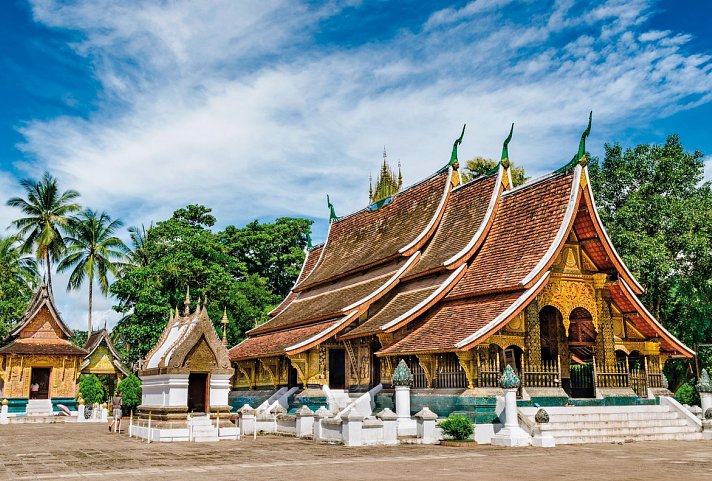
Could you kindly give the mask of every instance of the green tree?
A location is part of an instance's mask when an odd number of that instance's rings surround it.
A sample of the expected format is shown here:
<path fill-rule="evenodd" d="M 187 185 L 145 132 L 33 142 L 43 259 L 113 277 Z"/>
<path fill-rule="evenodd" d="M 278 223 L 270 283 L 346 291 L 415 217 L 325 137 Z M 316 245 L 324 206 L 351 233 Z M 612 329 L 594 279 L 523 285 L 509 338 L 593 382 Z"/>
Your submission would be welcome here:
<path fill-rule="evenodd" d="M 140 243 L 143 261 L 129 264 L 110 288 L 119 302 L 114 309 L 125 314 L 115 327 L 116 345 L 126 352 L 128 362 L 136 365 L 156 343 L 169 317 L 169 308 L 178 306 L 182 312 L 186 288 L 190 285 L 192 300 L 208 295 L 208 312 L 220 334 L 222 311 L 226 307 L 230 321 L 227 329 L 228 343 L 233 346 L 243 338 L 246 331 L 267 319 L 267 314 L 281 299 L 296 278 L 304 258 L 304 247 L 310 222 L 298 219 L 279 219 L 273 224 L 259 224 L 254 222 L 242 229 L 228 227 L 225 231 L 215 233 L 210 229 L 216 222 L 210 210 L 203 206 L 191 205 L 176 211 L 170 219 L 158 222 L 148 230 Z"/>
<path fill-rule="evenodd" d="M 689 346 L 712 339 L 712 194 L 709 182 L 703 182 L 704 162 L 702 153 L 686 151 L 677 135 L 670 135 L 663 145 L 645 144 L 625 149 L 617 144 L 605 146 L 605 156 L 602 162 L 594 158 L 590 164 L 591 184 L 596 196 L 599 213 L 615 246 L 632 272 L 647 290 L 641 299 L 647 307 L 664 325 Z M 671 375 L 671 388 L 684 380 L 685 370 L 668 362 L 667 372 Z"/>
<path fill-rule="evenodd" d="M 476 177 L 490 172 L 498 165 L 498 161 L 491 159 L 478 156 L 473 159 L 468 160 L 465 167 L 462 172 L 462 175 L 464 182 L 468 182 Z M 510 170 L 512 177 L 512 182 L 514 188 L 525 183 L 527 179 L 524 169 L 522 167 L 516 166 L 510 160 Z"/>
<path fill-rule="evenodd" d="M 73 336 L 69 338 L 70 342 L 75 345 L 83 348 L 86 343 L 88 339 L 88 335 L 87 331 L 73 329 Z"/>
<path fill-rule="evenodd" d="M 71 220 L 67 227 L 69 235 L 65 240 L 67 245 L 65 254 L 58 265 L 58 272 L 71 271 L 67 287 L 67 291 L 80 289 L 86 280 L 88 284 L 88 333 L 92 333 L 92 312 L 94 279 L 98 281 L 100 291 L 103 295 L 107 295 L 109 291 L 109 274 L 117 274 L 120 263 L 125 257 L 127 246 L 114 234 L 122 225 L 121 220 L 112 220 L 109 215 L 104 212 L 99 213 L 90 209 L 85 209 L 75 218 Z"/>
<path fill-rule="evenodd" d="M 83 375 L 80 377 L 79 388 L 79 392 L 87 404 L 92 405 L 96 403 L 102 403 L 106 398 L 106 389 L 97 376 L 93 374 Z"/>
<path fill-rule="evenodd" d="M 21 250 L 21 240 L 16 237 L 0 237 L 0 342 L 7 337 L 12 327 L 23 313 L 39 281 L 36 261 L 31 257 L 24 255 Z"/>
<path fill-rule="evenodd" d="M 133 411 L 141 404 L 142 392 L 141 381 L 136 375 L 131 374 L 129 376 L 120 381 L 116 389 L 117 392 L 121 390 L 122 400 L 123 412 L 127 414 Z"/>
<path fill-rule="evenodd" d="M 288 218 L 279 218 L 273 223 L 265 223 L 261 224 L 256 220 L 241 228 L 229 226 L 219 236 L 220 241 L 225 245 L 229 254 L 235 259 L 244 264 L 247 272 L 251 274 L 256 274 L 267 280 L 269 288 L 273 293 L 283 297 L 287 295 L 300 271 L 305 256 L 304 252 L 307 242 L 307 234 L 310 232 L 312 221 L 306 219 Z"/>
<path fill-rule="evenodd" d="M 61 192 L 56 179 L 46 171 L 40 180 L 26 179 L 19 182 L 25 191 L 26 199 L 19 197 L 14 197 L 8 200 L 7 205 L 13 207 L 19 208 L 26 217 L 14 220 L 10 225 L 18 229 L 18 235 L 23 238 L 22 251 L 26 253 L 33 252 L 38 260 L 43 263 L 50 289 L 52 288 L 51 271 L 51 262 L 58 259 L 64 253 L 65 245 L 63 233 L 70 221 L 70 216 L 81 208 L 74 200 L 79 197 L 78 191 L 70 190 Z"/>
<path fill-rule="evenodd" d="M 148 265 L 149 261 L 148 253 L 146 247 L 148 236 L 150 231 L 153 227 L 152 223 L 147 229 L 143 224 L 139 227 L 133 226 L 128 229 L 131 243 L 126 254 L 127 258 L 126 264 L 137 267 L 144 267 Z"/>

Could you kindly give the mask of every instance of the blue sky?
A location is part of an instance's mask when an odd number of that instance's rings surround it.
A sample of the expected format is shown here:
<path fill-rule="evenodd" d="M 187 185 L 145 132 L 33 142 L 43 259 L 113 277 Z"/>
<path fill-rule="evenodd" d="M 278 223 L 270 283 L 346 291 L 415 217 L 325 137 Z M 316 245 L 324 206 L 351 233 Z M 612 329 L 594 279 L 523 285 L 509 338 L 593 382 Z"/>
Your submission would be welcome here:
<path fill-rule="evenodd" d="M 323 239 L 326 229 L 325 193 L 329 193 L 340 215 L 365 205 L 369 173 L 377 171 L 384 144 L 393 160 L 402 162 L 405 183 L 413 183 L 444 165 L 463 122 L 468 125 L 460 157 L 497 156 L 511 121 L 516 123 L 510 157 L 534 176 L 550 171 L 571 159 L 589 110 L 595 111 L 589 149 L 600 156 L 605 142 L 636 143 L 663 141 L 668 133 L 679 132 L 686 147 L 712 154 L 708 119 L 712 118 L 712 36 L 706 23 L 712 16 L 712 2 L 681 0 L 512 1 L 508 0 L 442 1 L 206 1 L 200 2 L 8 0 L 0 7 L 0 190 L 7 198 L 18 193 L 17 180 L 49 169 L 64 185 L 81 191 L 83 203 L 135 225 L 165 218 L 184 204 L 200 202 L 213 208 L 222 226 L 284 215 L 305 216 L 315 220 L 315 240 Z M 57 295 L 69 325 L 84 326 L 84 292 Z M 97 299 L 97 318 L 115 322 L 110 300 Z M 0 205 L 0 224 L 7 225 L 16 213 Z M 708 160 L 707 178 L 711 178 L 712 160 Z"/>

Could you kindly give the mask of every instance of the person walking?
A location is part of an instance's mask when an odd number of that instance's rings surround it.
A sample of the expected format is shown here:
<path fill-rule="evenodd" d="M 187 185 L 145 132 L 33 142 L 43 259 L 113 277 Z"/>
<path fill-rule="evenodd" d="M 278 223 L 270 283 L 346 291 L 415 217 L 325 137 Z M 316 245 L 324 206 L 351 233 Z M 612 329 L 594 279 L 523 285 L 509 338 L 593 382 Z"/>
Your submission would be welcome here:
<path fill-rule="evenodd" d="M 109 433 L 114 428 L 114 432 L 120 432 L 121 423 L 122 415 L 122 402 L 121 391 L 118 391 L 112 400 L 113 413 L 113 417 L 112 421 L 109 426 Z"/>

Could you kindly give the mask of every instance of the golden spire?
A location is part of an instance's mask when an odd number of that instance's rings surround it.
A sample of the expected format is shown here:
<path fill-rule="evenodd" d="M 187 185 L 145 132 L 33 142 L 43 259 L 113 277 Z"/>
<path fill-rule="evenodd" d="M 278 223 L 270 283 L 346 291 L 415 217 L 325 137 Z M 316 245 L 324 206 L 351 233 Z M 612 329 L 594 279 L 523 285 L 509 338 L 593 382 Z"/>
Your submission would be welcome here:
<path fill-rule="evenodd" d="M 186 295 L 184 303 L 184 315 L 187 316 L 190 314 L 189 305 L 190 307 L 190 290 L 189 285 L 187 288 Z"/>
<path fill-rule="evenodd" d="M 397 175 L 387 162 L 387 152 L 384 145 L 383 158 L 383 163 L 375 183 L 370 175 L 369 189 L 369 198 L 371 203 L 377 203 L 399 192 L 402 185 L 402 174 L 400 170 L 400 160 L 398 163 L 398 173 Z"/>
<path fill-rule="evenodd" d="M 223 316 L 221 320 L 221 322 L 223 326 L 223 334 L 222 341 L 223 345 L 227 347 L 226 327 L 229 323 L 229 319 L 228 319 L 226 311 L 226 307 L 225 306 Z"/>

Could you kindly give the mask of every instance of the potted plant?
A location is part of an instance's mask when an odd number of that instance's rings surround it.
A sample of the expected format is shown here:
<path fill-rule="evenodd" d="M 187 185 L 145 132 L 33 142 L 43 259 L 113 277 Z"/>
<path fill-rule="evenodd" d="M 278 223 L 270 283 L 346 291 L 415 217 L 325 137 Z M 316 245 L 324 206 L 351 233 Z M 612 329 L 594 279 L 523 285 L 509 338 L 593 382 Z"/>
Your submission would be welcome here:
<path fill-rule="evenodd" d="M 447 419 L 439 423 L 439 425 L 445 435 L 451 439 L 442 441 L 441 444 L 451 446 L 477 445 L 469 438 L 474 432 L 474 426 L 466 416 L 458 414 L 450 414 Z"/>

